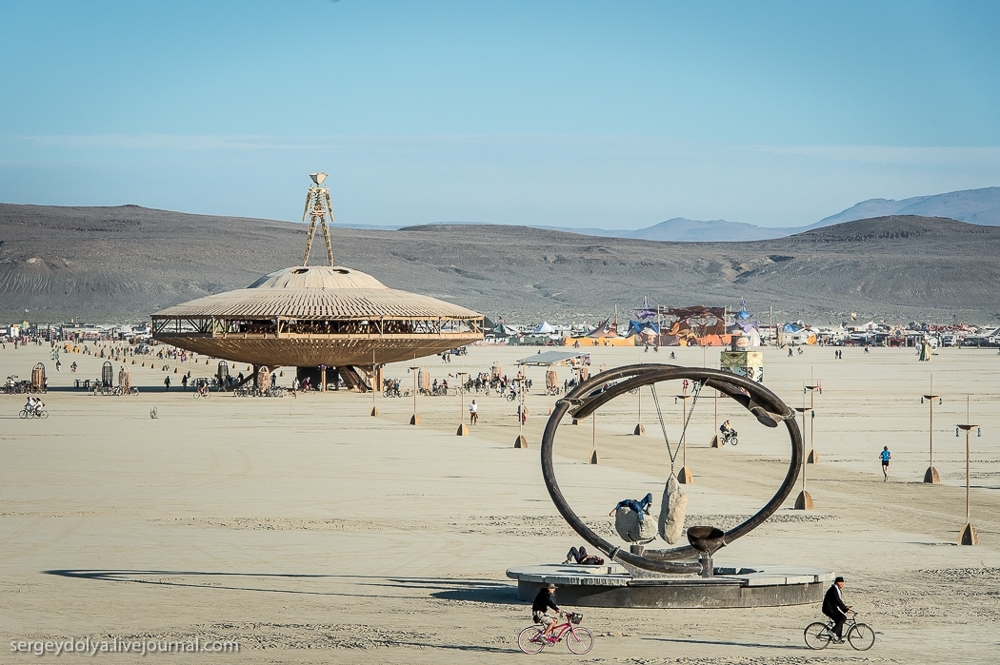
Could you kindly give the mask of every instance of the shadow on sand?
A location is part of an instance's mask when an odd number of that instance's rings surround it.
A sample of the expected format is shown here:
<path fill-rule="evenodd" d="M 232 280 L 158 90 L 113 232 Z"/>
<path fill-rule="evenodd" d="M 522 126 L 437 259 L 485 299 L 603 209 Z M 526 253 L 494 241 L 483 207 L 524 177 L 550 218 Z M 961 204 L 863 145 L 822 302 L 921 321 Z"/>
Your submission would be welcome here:
<path fill-rule="evenodd" d="M 278 573 L 257 573 L 151 570 L 54 569 L 41 571 L 45 574 L 80 580 L 120 582 L 180 587 L 328 596 L 369 597 L 390 597 L 382 594 L 365 594 L 284 588 L 262 586 L 260 582 L 268 581 L 317 580 L 336 580 L 359 586 L 431 591 L 427 596 L 435 598 L 497 604 L 518 604 L 516 586 L 485 580 L 458 580 L 445 578 L 407 577 L 387 578 L 376 576 Z M 208 578 L 232 580 L 230 584 L 221 584 Z"/>

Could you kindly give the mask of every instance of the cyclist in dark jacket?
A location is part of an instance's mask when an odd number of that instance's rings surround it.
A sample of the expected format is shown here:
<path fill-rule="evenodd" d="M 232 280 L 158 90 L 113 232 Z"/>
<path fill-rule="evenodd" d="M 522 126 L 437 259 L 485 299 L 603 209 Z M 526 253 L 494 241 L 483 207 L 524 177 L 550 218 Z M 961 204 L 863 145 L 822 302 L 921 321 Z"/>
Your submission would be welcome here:
<path fill-rule="evenodd" d="M 847 614 L 851 608 L 845 604 L 842 598 L 842 590 L 845 584 L 844 578 L 838 576 L 833 584 L 826 593 L 822 607 L 822 612 L 832 620 L 834 621 L 834 632 L 839 643 L 843 643 L 843 627 L 847 618 Z"/>
<path fill-rule="evenodd" d="M 532 615 L 534 623 L 544 624 L 545 628 L 543 636 L 547 639 L 551 639 L 551 635 L 555 628 L 557 622 L 554 617 L 547 615 L 547 609 L 551 608 L 562 616 L 562 611 L 554 601 L 553 596 L 556 588 L 554 584 L 550 583 L 540 589 L 533 602 L 532 609 Z"/>

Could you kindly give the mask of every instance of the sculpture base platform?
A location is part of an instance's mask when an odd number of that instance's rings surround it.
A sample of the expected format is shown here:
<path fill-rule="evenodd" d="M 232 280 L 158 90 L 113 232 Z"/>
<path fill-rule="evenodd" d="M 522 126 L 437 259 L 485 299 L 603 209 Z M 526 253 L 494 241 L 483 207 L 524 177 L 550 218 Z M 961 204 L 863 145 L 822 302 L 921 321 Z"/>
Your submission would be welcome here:
<path fill-rule="evenodd" d="M 925 473 L 923 481 L 925 483 L 934 483 L 932 484 L 940 483 L 940 477 L 938 471 L 932 466 L 927 469 Z"/>
<path fill-rule="evenodd" d="M 507 570 L 507 577 L 518 581 L 518 599 L 531 602 L 540 588 L 547 583 L 556 583 L 558 602 L 569 606 L 623 608 L 697 609 L 772 607 L 821 603 L 826 590 L 835 578 L 835 571 L 809 567 L 769 565 L 714 565 L 714 576 L 706 578 L 695 576 L 660 576 L 634 579 L 620 564 L 613 563 L 601 566 L 548 564 L 515 567 Z"/>

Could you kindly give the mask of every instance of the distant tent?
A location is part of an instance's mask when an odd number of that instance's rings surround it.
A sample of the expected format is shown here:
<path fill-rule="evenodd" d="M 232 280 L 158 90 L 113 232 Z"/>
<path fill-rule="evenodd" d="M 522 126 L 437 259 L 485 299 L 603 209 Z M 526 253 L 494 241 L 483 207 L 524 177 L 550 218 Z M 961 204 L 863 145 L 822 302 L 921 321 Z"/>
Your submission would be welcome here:
<path fill-rule="evenodd" d="M 543 321 L 544 322 L 535 329 L 534 334 L 552 334 L 556 332 L 556 329 L 547 322 Z"/>
<path fill-rule="evenodd" d="M 487 336 L 498 338 L 516 337 L 520 334 L 517 330 L 501 322 L 486 333 Z"/>
<path fill-rule="evenodd" d="M 627 336 L 630 336 L 634 334 L 645 335 L 659 335 L 659 327 L 656 323 L 645 321 L 630 320 L 630 328 Z"/>
<path fill-rule="evenodd" d="M 595 338 L 599 338 L 618 337 L 617 327 L 617 323 L 612 323 L 610 317 L 600 324 L 592 331 L 588 335 L 588 337 Z"/>

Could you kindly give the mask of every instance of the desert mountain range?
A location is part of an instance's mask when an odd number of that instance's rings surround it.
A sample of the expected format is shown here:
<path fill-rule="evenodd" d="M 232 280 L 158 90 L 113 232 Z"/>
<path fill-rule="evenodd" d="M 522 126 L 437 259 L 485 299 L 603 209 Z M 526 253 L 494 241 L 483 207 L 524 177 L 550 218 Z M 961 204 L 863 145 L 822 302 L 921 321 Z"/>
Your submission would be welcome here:
<path fill-rule="evenodd" d="M 675 242 L 688 242 L 751 241 L 784 237 L 821 227 L 851 221 L 895 215 L 911 215 L 948 218 L 980 225 L 1000 225 L 1000 187 L 987 187 L 978 189 L 956 191 L 934 195 L 914 197 L 902 200 L 872 199 L 860 202 L 840 212 L 808 225 L 793 227 L 765 227 L 747 223 L 718 220 L 699 220 L 677 217 L 640 229 L 571 228 L 555 226 L 535 226 L 544 229 L 572 232 L 604 237 L 616 237 Z M 394 230 L 402 226 L 372 226 L 360 224 L 354 228 Z"/>
<path fill-rule="evenodd" d="M 516 322 L 601 320 L 619 306 L 622 320 L 647 297 L 652 305 L 737 305 L 742 297 L 766 321 L 770 307 L 777 321 L 803 319 L 821 323 L 844 321 L 851 314 L 890 320 L 995 322 L 1000 316 L 1000 227 L 975 225 L 944 218 L 893 215 L 821 227 L 788 237 L 750 242 L 682 243 L 599 237 L 527 227 L 475 225 L 429 225 L 394 231 L 333 228 L 335 262 L 370 273 L 389 286 L 427 294 Z M 79 208 L 0 204 L 0 320 L 119 322 L 146 320 L 150 313 L 179 302 L 247 285 L 265 273 L 301 263 L 306 231 L 304 224 L 254 219 L 192 215 L 132 206 Z"/>

